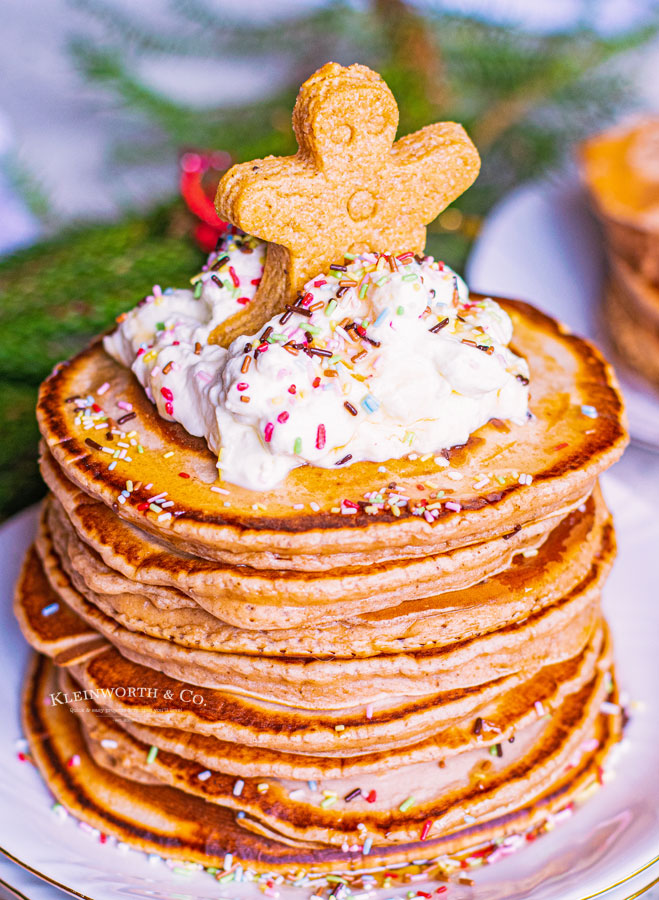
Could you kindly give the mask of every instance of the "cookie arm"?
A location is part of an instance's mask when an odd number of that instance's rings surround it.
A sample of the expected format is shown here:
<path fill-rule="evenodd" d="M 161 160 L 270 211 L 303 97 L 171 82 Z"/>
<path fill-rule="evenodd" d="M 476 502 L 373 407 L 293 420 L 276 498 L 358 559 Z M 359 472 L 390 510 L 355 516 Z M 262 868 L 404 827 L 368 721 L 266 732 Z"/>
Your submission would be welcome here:
<path fill-rule="evenodd" d="M 475 146 L 461 125 L 450 121 L 430 125 L 397 141 L 391 151 L 392 159 L 409 186 L 409 205 L 417 211 L 420 219 L 426 225 L 469 187 L 477 177 L 480 167 L 480 158 Z"/>
<path fill-rule="evenodd" d="M 267 241 L 291 248 L 295 247 L 299 239 L 296 226 L 300 210 L 304 208 L 306 197 L 304 172 L 300 172 L 300 161 L 297 156 L 289 157 L 269 157 L 235 165 L 220 179 L 215 200 L 215 207 L 220 218 L 229 221 L 247 233 Z"/>

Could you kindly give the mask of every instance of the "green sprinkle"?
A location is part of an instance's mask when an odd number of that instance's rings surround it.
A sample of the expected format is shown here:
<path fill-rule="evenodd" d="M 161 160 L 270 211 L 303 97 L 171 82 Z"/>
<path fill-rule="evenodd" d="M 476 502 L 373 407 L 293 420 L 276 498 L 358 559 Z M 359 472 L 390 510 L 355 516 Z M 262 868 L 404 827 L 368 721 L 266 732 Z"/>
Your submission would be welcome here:
<path fill-rule="evenodd" d="M 336 354 L 334 354 L 328 361 L 328 365 L 336 364 L 340 362 L 344 364 L 344 362 L 340 355 Z"/>
<path fill-rule="evenodd" d="M 205 871 L 209 874 L 213 875 L 218 874 L 216 873 L 220 870 L 216 867 L 207 867 Z"/>
<path fill-rule="evenodd" d="M 158 748 L 155 746 L 151 746 L 146 759 L 147 764 L 153 763 L 157 756 L 158 752 Z"/>
<path fill-rule="evenodd" d="M 172 868 L 173 873 L 189 876 L 191 876 L 193 871 L 192 869 L 189 869 L 178 866 Z"/>
<path fill-rule="evenodd" d="M 233 881 L 235 877 L 235 872 L 230 872 L 216 879 L 220 883 L 227 883 Z"/>
<path fill-rule="evenodd" d="M 297 456 L 298 455 L 302 452 L 302 438 L 298 436 L 295 440 L 294 445 L 294 452 Z"/>
<path fill-rule="evenodd" d="M 335 796 L 330 796 L 323 799 L 319 805 L 323 808 L 328 808 L 335 804 L 337 799 Z"/>
<path fill-rule="evenodd" d="M 398 306 L 396 312 L 399 316 L 404 314 L 405 310 L 406 309 L 402 306 Z"/>
<path fill-rule="evenodd" d="M 144 449 L 142 445 L 141 444 L 137 446 L 138 452 L 139 454 L 140 452 L 140 454 L 144 452 Z"/>
<path fill-rule="evenodd" d="M 160 322 L 156 323 L 156 329 L 159 330 L 164 330 L 165 328 L 165 323 L 163 322 Z"/>
<path fill-rule="evenodd" d="M 201 295 L 203 288 L 203 282 L 200 280 L 195 283 L 193 295 L 195 299 L 199 299 Z"/>
<path fill-rule="evenodd" d="M 368 289 L 368 283 L 364 282 L 361 287 L 359 291 L 359 298 L 362 299 L 365 297 Z"/>
<path fill-rule="evenodd" d="M 402 280 L 404 281 L 408 281 L 417 280 L 418 276 L 414 273 L 410 273 L 403 276 L 402 275 Z"/>
<path fill-rule="evenodd" d="M 321 332 L 321 328 L 317 326 L 308 325 L 304 324 L 304 331 L 307 331 L 314 335 L 315 335 Z"/>
<path fill-rule="evenodd" d="M 149 509 L 155 513 L 159 513 L 163 511 L 162 510 L 161 507 L 160 507 L 154 503 L 149 504 Z"/>
<path fill-rule="evenodd" d="M 410 809 L 414 805 L 416 801 L 414 797 L 410 795 L 399 807 L 399 811 L 404 813 Z"/>
<path fill-rule="evenodd" d="M 268 337 L 267 342 L 269 343 L 280 342 L 284 342 L 288 339 L 286 335 L 279 333 L 273 333 Z"/>
<path fill-rule="evenodd" d="M 331 299 L 327 305 L 324 311 L 325 316 L 330 316 L 336 308 L 338 304 L 335 299 Z"/>
<path fill-rule="evenodd" d="M 347 884 L 347 881 L 343 878 L 339 876 L 335 875 L 327 875 L 325 880 L 332 883 L 336 883 Z"/>
<path fill-rule="evenodd" d="M 344 259 L 353 260 L 357 257 L 355 256 L 357 255 L 347 252 L 345 253 L 344 254 Z"/>

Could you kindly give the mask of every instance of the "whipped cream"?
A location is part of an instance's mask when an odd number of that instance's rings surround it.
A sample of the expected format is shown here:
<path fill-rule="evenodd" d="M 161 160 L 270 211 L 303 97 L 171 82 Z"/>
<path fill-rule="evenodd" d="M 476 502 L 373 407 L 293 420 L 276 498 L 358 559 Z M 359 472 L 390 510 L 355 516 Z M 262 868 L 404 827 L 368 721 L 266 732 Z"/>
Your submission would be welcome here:
<path fill-rule="evenodd" d="M 210 257 L 190 290 L 153 289 L 153 293 L 122 318 L 116 330 L 104 340 L 106 352 L 132 370 L 163 417 L 178 422 L 192 435 L 204 437 L 217 458 L 222 479 L 253 490 L 273 489 L 294 468 L 306 464 L 330 468 L 365 460 L 380 462 L 409 455 L 434 453 L 464 442 L 492 417 L 524 423 L 528 410 L 528 369 L 526 361 L 509 350 L 513 326 L 507 313 L 492 299 L 471 299 L 465 282 L 444 264 L 429 257 L 367 253 L 348 259 L 308 282 L 292 310 L 274 317 L 256 334 L 238 337 L 227 349 L 207 343 L 214 327 L 253 299 L 263 269 L 264 243 L 234 231 Z"/>

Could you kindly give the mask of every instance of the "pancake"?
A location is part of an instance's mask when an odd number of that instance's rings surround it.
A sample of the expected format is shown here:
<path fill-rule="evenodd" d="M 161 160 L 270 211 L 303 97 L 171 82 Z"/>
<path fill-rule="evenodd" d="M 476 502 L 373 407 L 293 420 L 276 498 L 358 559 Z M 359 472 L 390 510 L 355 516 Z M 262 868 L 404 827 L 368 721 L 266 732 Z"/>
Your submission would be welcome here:
<path fill-rule="evenodd" d="M 612 371 L 594 347 L 569 333 L 555 321 L 524 303 L 500 300 L 514 323 L 514 351 L 527 359 L 531 372 L 531 420 L 522 426 L 490 422 L 472 436 L 465 446 L 446 452 L 451 465 L 442 468 L 431 459 L 395 460 L 384 466 L 364 462 L 331 470 L 307 466 L 294 470 L 279 487 L 269 492 L 253 492 L 230 485 L 228 495 L 212 492 L 217 477 L 216 460 L 201 439 L 193 439 L 178 426 L 162 420 L 131 373 L 108 357 L 98 342 L 58 368 L 42 386 L 38 408 L 39 426 L 50 451 L 69 479 L 114 510 L 118 516 L 159 537 L 167 544 L 204 557 L 268 568 L 309 567 L 309 559 L 331 559 L 342 553 L 396 553 L 437 553 L 503 535 L 565 509 L 590 493 L 597 475 L 619 458 L 626 442 L 622 403 Z M 117 402 L 130 403 L 135 414 L 123 448 L 105 436 L 107 427 L 120 417 Z M 113 420 L 97 421 L 100 430 L 85 431 L 76 409 L 76 398 L 90 398 Z M 371 493 L 390 490 L 409 500 L 393 509 L 375 502 Z M 167 510 L 148 501 L 167 491 Z M 584 404 L 597 409 L 597 419 L 583 414 Z M 127 480 L 133 486 L 126 500 Z M 101 397 L 95 393 L 107 383 Z"/>
<path fill-rule="evenodd" d="M 657 144 L 659 121 L 656 117 L 644 116 L 631 123 L 624 123 L 592 137 L 581 145 L 579 154 L 582 179 L 589 193 L 594 210 L 604 229 L 607 240 L 615 254 L 627 262 L 639 276 L 649 283 L 659 286 L 659 175 Z"/>
<path fill-rule="evenodd" d="M 84 598 L 126 629 L 185 646 L 216 652 L 266 656 L 309 655 L 317 658 L 350 658 L 447 646 L 456 641 L 480 635 L 517 621 L 565 596 L 577 584 L 585 578 L 597 558 L 600 580 L 607 572 L 615 550 L 611 520 L 597 488 L 582 512 L 571 513 L 551 533 L 539 550 L 517 555 L 511 567 L 469 589 L 444 593 L 420 600 L 400 603 L 392 608 L 372 611 L 312 628 L 261 631 L 238 629 L 221 621 L 176 590 L 140 587 L 112 570 L 76 536 L 58 505 L 48 502 L 44 508 L 43 541 L 52 542 L 61 568 Z M 213 607 L 222 615 L 222 597 L 218 596 Z"/>
<path fill-rule="evenodd" d="M 464 822 L 465 809 L 479 821 L 529 802 L 568 765 L 591 735 L 599 710 L 609 691 L 603 670 L 577 694 L 569 695 L 550 717 L 542 717 L 517 732 L 513 743 L 500 744 L 501 756 L 491 754 L 489 744 L 446 759 L 440 767 L 435 762 L 417 763 L 386 773 L 336 779 L 323 778 L 312 788 L 305 781 L 271 778 L 266 768 L 261 776 L 245 779 L 241 794 L 234 795 L 235 777 L 215 770 L 208 779 L 200 781 L 198 776 L 206 770 L 200 765 L 162 751 L 148 763 L 149 746 L 128 735 L 115 720 L 84 712 L 83 729 L 90 752 L 97 763 L 127 778 L 147 783 L 164 783 L 244 814 L 286 837 L 306 843 L 359 843 L 369 834 L 377 844 L 413 841 L 428 818 L 434 820 L 436 834 L 449 832 Z M 410 795 L 416 800 L 409 810 L 399 810 Z M 337 797 L 331 806 L 321 805 L 328 794 Z M 360 795 L 349 801 L 343 799 L 358 788 Z M 373 790 L 377 795 L 371 804 L 364 798 Z"/>
<path fill-rule="evenodd" d="M 605 321 L 608 333 L 615 348 L 624 362 L 659 388 L 659 288 L 645 281 L 622 259 L 611 254 L 609 260 L 609 275 L 605 293 L 604 307 Z"/>
<path fill-rule="evenodd" d="M 138 720 L 103 710 L 105 716 L 111 715 L 125 731 L 143 743 L 160 748 L 211 769 L 242 777 L 258 777 L 265 772 L 274 777 L 304 780 L 355 777 L 396 770 L 402 766 L 426 762 L 439 763 L 473 748 L 509 740 L 520 730 L 537 721 L 539 711 L 546 716 L 560 705 L 567 695 L 580 691 L 611 658 L 607 629 L 598 629 L 583 652 L 567 662 L 545 667 L 519 687 L 508 691 L 502 690 L 478 709 L 483 725 L 474 731 L 474 706 L 480 699 L 466 693 L 467 713 L 456 723 L 438 722 L 428 737 L 408 746 L 383 752 L 377 749 L 351 756 L 314 755 L 286 750 L 277 751 L 219 740 L 210 736 L 166 727 L 149 726 Z M 85 690 L 73 680 L 68 669 L 60 666 L 57 686 L 71 698 L 83 696 L 72 692 Z M 83 715 L 86 710 L 74 702 L 71 708 Z M 451 710 L 446 703 L 443 716 L 449 720 Z"/>
<path fill-rule="evenodd" d="M 136 584 L 113 570 L 78 537 L 56 500 L 45 503 L 43 528 L 51 535 L 59 560 L 69 578 L 86 599 L 128 629 L 201 649 L 264 655 L 310 654 L 315 657 L 348 658 L 447 645 L 459 639 L 485 633 L 512 621 L 518 621 L 530 613 L 557 600 L 583 579 L 597 556 L 604 571 L 615 550 L 612 524 L 598 487 L 582 508 L 564 517 L 541 546 L 516 555 L 510 567 L 466 590 L 451 591 L 414 601 L 399 602 L 381 610 L 379 597 L 363 613 L 340 620 L 337 609 L 333 619 L 314 628 L 264 630 L 241 629 L 225 622 L 225 601 L 221 591 L 210 602 L 199 604 L 180 590 L 153 585 Z M 478 608 L 477 620 L 472 614 Z"/>
<path fill-rule="evenodd" d="M 543 665 L 572 657 L 585 645 L 599 616 L 600 589 L 607 569 L 595 562 L 583 580 L 558 602 L 520 622 L 475 638 L 437 649 L 426 649 L 412 653 L 381 654 L 360 659 L 323 659 L 280 655 L 272 657 L 251 654 L 221 653 L 184 646 L 128 630 L 86 600 L 75 588 L 62 568 L 48 536 L 42 533 L 38 544 L 46 575 L 61 601 L 70 607 L 130 660 L 157 669 L 174 678 L 206 688 L 241 693 L 271 702 L 313 708 L 320 702 L 327 708 L 349 708 L 393 696 L 418 696 L 482 684 L 502 677 L 535 671 Z"/>
<path fill-rule="evenodd" d="M 121 777 L 98 765 L 92 760 L 75 716 L 64 706 L 43 703 L 56 686 L 52 665 L 41 656 L 36 659 L 24 693 L 23 723 L 32 753 L 44 779 L 61 804 L 93 826 L 147 852 L 223 867 L 226 853 L 255 872 L 299 873 L 300 868 L 309 872 L 364 870 L 420 859 L 428 860 L 518 833 L 544 821 L 553 811 L 564 807 L 597 781 L 598 771 L 612 743 L 619 738 L 619 726 L 612 716 L 599 716 L 592 734 L 599 747 L 580 756 L 575 765 L 535 798 L 534 802 L 491 820 L 460 827 L 447 836 L 380 849 L 375 845 L 365 857 L 362 847 L 351 854 L 336 846 L 306 847 L 260 836 L 246 828 L 247 819 L 236 820 L 231 811 L 169 786 L 141 784 Z M 66 765 L 73 756 L 79 757 L 79 765 Z"/>
<path fill-rule="evenodd" d="M 111 712 L 150 726 L 176 728 L 249 746 L 300 753 L 325 753 L 348 756 L 379 749 L 411 746 L 438 730 L 468 719 L 468 729 L 484 707 L 490 710 L 494 701 L 509 703 L 510 692 L 519 691 L 534 671 L 521 669 L 509 674 L 494 671 L 493 679 L 470 687 L 464 686 L 414 697 L 389 695 L 374 704 L 340 709 L 328 709 L 324 698 L 313 708 L 285 706 L 254 697 L 193 686 L 122 656 L 113 646 L 100 643 L 93 655 L 87 652 L 87 644 L 99 636 L 92 628 L 81 636 L 81 659 L 70 648 L 63 660 L 55 655 L 56 662 L 69 666 L 72 674 L 86 691 L 96 691 Z M 71 627 L 69 611 L 61 618 L 58 612 L 44 617 L 41 609 L 57 604 L 66 611 L 66 604 L 49 584 L 33 550 L 26 559 L 16 596 L 16 613 L 24 635 L 36 650 L 51 654 Z M 561 642 L 558 659 L 567 661 L 596 639 L 601 626 L 597 604 L 589 611 L 592 618 L 585 636 L 580 635 L 573 654 L 566 653 L 569 642 Z M 549 661 L 548 657 L 534 669 L 544 668 Z"/>
<path fill-rule="evenodd" d="M 250 567 L 205 560 L 164 546 L 158 539 L 120 519 L 102 503 L 95 501 L 69 481 L 47 451 L 41 461 L 43 475 L 67 515 L 60 518 L 62 529 L 80 538 L 100 556 L 106 566 L 105 572 L 88 554 L 85 569 L 98 586 L 108 589 L 107 566 L 139 585 L 140 596 L 149 596 L 159 608 L 176 608 L 190 605 L 180 592 L 194 599 L 211 614 L 235 626 L 246 628 L 282 628 L 323 623 L 437 593 L 461 589 L 507 568 L 518 551 L 535 549 L 563 516 L 563 512 L 495 539 L 431 556 L 376 563 L 360 554 L 361 564 L 320 571 L 255 570 Z"/>

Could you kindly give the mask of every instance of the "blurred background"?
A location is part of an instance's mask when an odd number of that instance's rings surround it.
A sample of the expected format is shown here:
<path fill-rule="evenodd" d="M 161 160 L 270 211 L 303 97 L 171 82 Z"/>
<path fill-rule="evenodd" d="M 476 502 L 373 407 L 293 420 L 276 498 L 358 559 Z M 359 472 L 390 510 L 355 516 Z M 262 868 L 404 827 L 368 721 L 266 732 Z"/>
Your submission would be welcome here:
<path fill-rule="evenodd" d="M 306 0 L 64 0 L 3 0 L 0 39 L 0 340 L 0 519 L 37 499 L 43 490 L 37 471 L 37 433 L 33 411 L 38 385 L 51 369 L 148 292 L 154 282 L 182 286 L 219 233 L 211 199 L 220 173 L 234 161 L 296 150 L 289 118 L 299 84 L 327 60 L 365 63 L 381 72 L 396 96 L 401 112 L 400 135 L 440 119 L 455 119 L 465 124 L 484 158 L 479 182 L 429 228 L 429 251 L 461 270 L 485 215 L 508 191 L 530 179 L 568 177 L 573 145 L 581 138 L 638 109 L 659 109 L 659 5 L 651 0 L 359 0 L 347 3 Z"/>

